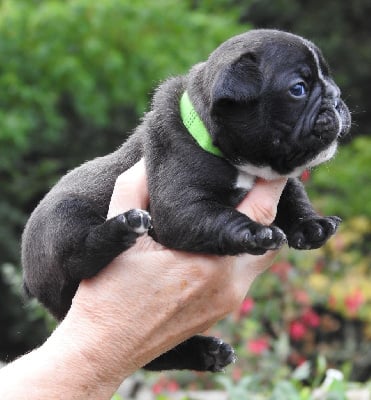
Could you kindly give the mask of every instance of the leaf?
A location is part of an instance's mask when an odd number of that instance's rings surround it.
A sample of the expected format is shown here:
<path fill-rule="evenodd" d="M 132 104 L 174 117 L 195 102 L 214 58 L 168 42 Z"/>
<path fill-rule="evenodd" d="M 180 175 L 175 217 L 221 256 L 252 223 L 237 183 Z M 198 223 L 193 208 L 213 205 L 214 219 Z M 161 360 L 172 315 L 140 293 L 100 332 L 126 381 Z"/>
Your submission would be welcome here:
<path fill-rule="evenodd" d="M 273 390 L 272 394 L 269 399 L 272 400 L 299 400 L 299 393 L 291 382 L 287 381 L 279 381 L 275 386 Z"/>
<path fill-rule="evenodd" d="M 299 381 L 303 381 L 309 378 L 310 377 L 311 369 L 311 365 L 309 361 L 306 361 L 296 368 L 291 375 L 292 378 Z"/>
<path fill-rule="evenodd" d="M 122 396 L 120 396 L 120 395 L 116 393 L 117 394 L 113 394 L 115 395 L 110 399 L 113 400 L 123 400 Z"/>

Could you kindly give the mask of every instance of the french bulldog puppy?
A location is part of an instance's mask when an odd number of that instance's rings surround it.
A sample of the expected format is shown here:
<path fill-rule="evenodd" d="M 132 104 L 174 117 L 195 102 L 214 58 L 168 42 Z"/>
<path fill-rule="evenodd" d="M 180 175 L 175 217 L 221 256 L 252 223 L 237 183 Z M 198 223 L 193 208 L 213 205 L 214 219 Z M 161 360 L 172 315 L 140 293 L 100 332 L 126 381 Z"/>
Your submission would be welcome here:
<path fill-rule="evenodd" d="M 70 307 L 72 298 L 81 280 L 93 276 L 121 252 L 133 245 L 137 237 L 147 231 L 158 241 L 168 247 L 194 252 L 230 255 L 243 253 L 262 254 L 268 250 L 279 248 L 285 243 L 296 249 L 311 249 L 321 247 L 336 230 L 340 221 L 338 217 L 322 217 L 314 211 L 302 185 L 297 178 L 304 170 L 329 160 L 336 152 L 338 141 L 350 129 L 350 113 L 340 97 L 340 90 L 331 77 L 328 67 L 319 49 L 312 43 L 296 35 L 274 30 L 253 30 L 228 40 L 215 50 L 206 61 L 195 65 L 187 75 L 169 79 L 156 90 L 151 109 L 133 134 L 121 148 L 111 154 L 88 162 L 70 172 L 57 183 L 33 212 L 24 230 L 22 248 L 25 290 L 29 295 L 37 297 L 58 320 L 62 319 Z M 186 369 L 219 371 L 234 360 L 233 348 L 216 338 L 195 336 L 148 364 L 147 369 Z M 150 215 L 144 210 L 132 210 L 105 221 L 116 177 L 143 157 L 145 161 L 150 195 Z M 269 180 L 280 177 L 289 178 L 281 198 L 275 223 L 270 226 L 264 226 L 235 211 L 235 207 L 252 187 L 257 177 Z"/>

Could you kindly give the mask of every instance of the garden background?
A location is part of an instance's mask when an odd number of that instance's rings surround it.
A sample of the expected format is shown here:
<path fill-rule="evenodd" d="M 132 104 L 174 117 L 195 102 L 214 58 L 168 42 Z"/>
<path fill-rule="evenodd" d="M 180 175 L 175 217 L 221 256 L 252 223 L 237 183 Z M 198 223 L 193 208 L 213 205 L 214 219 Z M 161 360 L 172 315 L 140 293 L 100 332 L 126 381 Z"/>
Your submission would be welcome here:
<path fill-rule="evenodd" d="M 311 198 L 322 213 L 340 215 L 344 221 L 339 232 L 324 249 L 309 252 L 285 251 L 269 272 L 256 283 L 239 311 L 218 325 L 214 330 L 235 345 L 239 359 L 220 379 L 207 374 L 182 373 L 144 376 L 158 397 L 179 387 L 214 388 L 221 385 L 232 391 L 244 385 L 244 391 L 265 390 L 270 393 L 286 383 L 292 385 L 304 397 L 305 389 L 298 381 L 310 385 L 319 385 L 328 366 L 342 370 L 348 380 L 363 382 L 371 379 L 371 135 L 371 48 L 370 1 L 366 0 L 339 1 L 255 0 L 180 1 L 152 0 L 1 0 L 0 5 L 0 326 L 0 360 L 9 361 L 42 342 L 55 323 L 34 303 L 22 302 L 19 251 L 21 233 L 28 216 L 41 198 L 62 174 L 86 160 L 112 151 L 122 143 L 148 107 L 153 90 L 159 82 L 172 75 L 186 72 L 191 65 L 204 59 L 220 43 L 233 35 L 255 27 L 281 28 L 303 35 L 318 44 L 327 58 L 353 116 L 353 129 L 335 160 L 304 177 Z"/>

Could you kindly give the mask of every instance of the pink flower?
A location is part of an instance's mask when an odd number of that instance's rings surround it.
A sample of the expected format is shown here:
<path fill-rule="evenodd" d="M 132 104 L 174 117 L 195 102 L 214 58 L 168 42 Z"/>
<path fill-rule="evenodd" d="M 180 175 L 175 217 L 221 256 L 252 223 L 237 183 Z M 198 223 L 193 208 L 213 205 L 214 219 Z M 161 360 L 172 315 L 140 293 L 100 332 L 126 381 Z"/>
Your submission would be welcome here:
<path fill-rule="evenodd" d="M 243 302 L 241 305 L 240 310 L 240 315 L 243 316 L 244 316 L 250 313 L 253 309 L 255 305 L 255 303 L 253 299 L 249 297 L 247 297 Z"/>
<path fill-rule="evenodd" d="M 170 380 L 167 384 L 166 389 L 170 392 L 175 392 L 179 390 L 179 385 L 176 381 L 172 380 Z"/>
<path fill-rule="evenodd" d="M 169 392 L 175 392 L 180 389 L 179 388 L 179 384 L 174 380 L 168 380 L 166 377 L 159 379 L 156 383 L 152 385 L 152 392 L 154 395 L 158 395 L 166 391 Z"/>
<path fill-rule="evenodd" d="M 164 391 L 165 387 L 164 389 L 164 384 L 160 381 L 152 385 L 152 393 L 156 395 L 162 394 L 161 393 Z"/>
<path fill-rule="evenodd" d="M 235 366 L 232 371 L 232 377 L 234 382 L 238 382 L 242 377 L 243 376 L 243 372 L 242 368 L 238 367 Z"/>
<path fill-rule="evenodd" d="M 312 309 L 307 309 L 302 316 L 302 321 L 303 321 L 305 325 L 312 327 L 318 327 L 320 324 L 320 318 L 318 314 Z"/>
<path fill-rule="evenodd" d="M 308 294 L 305 290 L 295 290 L 294 293 L 294 298 L 297 303 L 304 305 L 309 305 L 311 302 L 311 300 Z"/>
<path fill-rule="evenodd" d="M 290 337 L 294 340 L 301 340 L 305 335 L 307 331 L 307 327 L 304 324 L 304 323 L 298 320 L 291 322 L 289 330 Z"/>
<path fill-rule="evenodd" d="M 358 289 L 359 290 L 354 290 L 352 294 L 347 296 L 344 301 L 345 303 L 346 308 L 350 315 L 354 316 L 365 301 L 365 299 L 363 293 Z"/>
<path fill-rule="evenodd" d="M 267 339 L 267 338 L 262 337 L 260 338 L 254 339 L 249 341 L 247 344 L 247 348 L 251 353 L 256 355 L 260 355 L 264 352 L 269 348 L 269 342 Z"/>

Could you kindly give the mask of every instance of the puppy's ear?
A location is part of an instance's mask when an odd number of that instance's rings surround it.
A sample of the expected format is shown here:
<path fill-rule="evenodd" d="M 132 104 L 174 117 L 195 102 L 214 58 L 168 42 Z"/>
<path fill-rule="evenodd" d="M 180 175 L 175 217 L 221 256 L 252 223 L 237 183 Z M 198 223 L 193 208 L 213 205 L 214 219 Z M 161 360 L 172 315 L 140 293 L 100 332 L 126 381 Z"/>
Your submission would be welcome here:
<path fill-rule="evenodd" d="M 220 72 L 216 79 L 212 90 L 211 105 L 211 111 L 217 114 L 220 109 L 225 107 L 226 104 L 237 103 L 246 103 L 256 99 L 260 94 L 262 83 L 262 78 L 257 64 L 256 56 L 250 52 L 244 54 L 236 61 Z"/>

